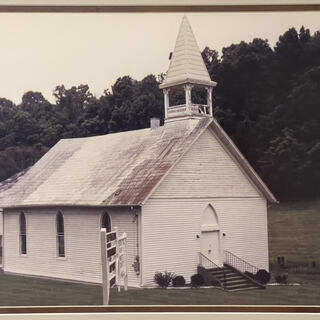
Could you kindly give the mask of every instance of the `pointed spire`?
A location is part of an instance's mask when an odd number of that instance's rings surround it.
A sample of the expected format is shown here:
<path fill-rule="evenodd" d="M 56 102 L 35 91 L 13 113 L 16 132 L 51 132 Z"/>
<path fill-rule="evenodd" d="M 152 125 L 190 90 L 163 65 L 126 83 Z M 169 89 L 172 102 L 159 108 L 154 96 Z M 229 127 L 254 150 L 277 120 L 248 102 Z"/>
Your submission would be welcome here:
<path fill-rule="evenodd" d="M 209 74 L 205 65 L 198 46 L 190 25 L 187 17 L 183 16 L 178 35 L 165 80 L 160 86 L 160 88 L 165 88 L 185 83 L 191 83 L 211 86 L 215 86 L 215 82 L 211 81 Z"/>

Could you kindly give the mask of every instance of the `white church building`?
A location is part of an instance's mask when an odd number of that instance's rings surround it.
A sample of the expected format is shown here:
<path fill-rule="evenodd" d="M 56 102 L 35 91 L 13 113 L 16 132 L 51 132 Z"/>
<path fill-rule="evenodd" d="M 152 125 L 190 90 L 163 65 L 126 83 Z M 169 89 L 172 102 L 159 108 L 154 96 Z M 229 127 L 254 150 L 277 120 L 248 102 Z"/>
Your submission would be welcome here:
<path fill-rule="evenodd" d="M 100 227 L 105 227 L 109 230 L 114 227 L 128 235 L 128 277 L 130 286 L 152 286 L 155 272 L 169 271 L 185 277 L 188 282 L 199 266 L 208 262 L 220 269 L 227 263 L 243 272 L 249 270 L 245 265 L 268 270 L 267 202 L 274 204 L 277 200 L 216 121 L 212 112 L 212 91 L 216 84 L 210 78 L 187 18 L 183 17 L 166 78 L 160 86 L 164 93 L 165 123 L 160 127 L 158 119 L 152 119 L 151 128 L 84 138 L 62 139 L 11 186 L 0 193 L 0 205 L 3 209 L 3 272 L 9 273 L 96 283 L 101 283 Z M 170 105 L 170 90 L 181 87 L 185 92 L 185 103 L 177 106 Z M 207 104 L 195 104 L 191 98 L 191 91 L 198 87 L 207 89 Z"/>

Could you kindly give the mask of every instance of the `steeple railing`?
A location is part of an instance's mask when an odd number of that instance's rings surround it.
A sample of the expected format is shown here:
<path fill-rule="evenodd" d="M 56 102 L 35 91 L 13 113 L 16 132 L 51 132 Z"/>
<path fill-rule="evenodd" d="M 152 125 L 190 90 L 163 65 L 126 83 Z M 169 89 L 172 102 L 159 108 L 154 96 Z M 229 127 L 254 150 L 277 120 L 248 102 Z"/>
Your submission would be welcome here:
<path fill-rule="evenodd" d="M 208 105 L 202 104 L 192 104 L 191 107 L 191 111 L 202 115 L 210 115 L 210 110 Z"/>
<path fill-rule="evenodd" d="M 168 108 L 168 117 L 169 115 L 172 116 L 178 116 L 182 114 L 180 113 L 185 113 L 187 109 L 186 108 L 186 104 L 179 104 L 181 105 L 171 106 Z"/>
<path fill-rule="evenodd" d="M 173 117 L 187 115 L 189 114 L 189 111 L 186 104 L 181 104 L 179 105 L 173 106 L 169 106 L 167 112 L 168 112 L 168 116 Z M 196 104 L 192 103 L 190 113 L 194 115 L 201 115 L 210 116 L 210 108 L 208 105 L 202 104 Z"/>

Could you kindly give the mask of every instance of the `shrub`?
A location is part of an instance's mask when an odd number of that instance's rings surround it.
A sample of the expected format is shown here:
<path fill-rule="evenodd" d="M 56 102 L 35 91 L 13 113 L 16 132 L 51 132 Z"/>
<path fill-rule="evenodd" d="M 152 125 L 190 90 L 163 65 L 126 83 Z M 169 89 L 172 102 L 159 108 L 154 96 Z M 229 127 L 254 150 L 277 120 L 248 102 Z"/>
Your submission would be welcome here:
<path fill-rule="evenodd" d="M 221 285 L 219 281 L 217 280 L 212 280 L 211 283 L 212 286 L 216 286 L 220 287 Z"/>
<path fill-rule="evenodd" d="M 199 274 L 195 274 L 191 276 L 191 286 L 194 287 L 199 287 L 204 284 L 204 278 Z"/>
<path fill-rule="evenodd" d="M 288 279 L 288 275 L 287 274 L 283 274 L 281 275 L 277 275 L 275 278 L 276 282 L 282 284 L 286 284 Z"/>
<path fill-rule="evenodd" d="M 252 279 L 255 279 L 255 275 L 253 273 L 246 271 L 244 272 L 245 274 L 246 275 Z"/>
<path fill-rule="evenodd" d="M 185 285 L 185 281 L 186 282 L 184 277 L 180 275 L 177 276 L 172 279 L 172 285 L 175 287 L 181 287 Z"/>
<path fill-rule="evenodd" d="M 156 272 L 154 276 L 154 282 L 156 283 L 162 288 L 168 287 L 174 276 L 174 274 L 170 272 L 165 271 L 164 273 L 160 272 Z"/>
<path fill-rule="evenodd" d="M 256 280 L 262 284 L 267 284 L 270 280 L 271 276 L 269 272 L 268 272 L 264 269 L 260 269 L 256 274 L 254 278 Z"/>

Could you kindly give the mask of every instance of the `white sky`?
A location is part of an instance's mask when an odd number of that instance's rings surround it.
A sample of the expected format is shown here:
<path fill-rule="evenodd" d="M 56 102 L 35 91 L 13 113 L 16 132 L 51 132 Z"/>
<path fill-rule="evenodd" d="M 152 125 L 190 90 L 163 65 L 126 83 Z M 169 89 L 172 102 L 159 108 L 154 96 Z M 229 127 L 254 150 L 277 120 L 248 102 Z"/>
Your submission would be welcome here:
<path fill-rule="evenodd" d="M 128 74 L 139 81 L 148 74 L 157 75 L 168 70 L 168 54 L 173 48 L 183 13 L 147 13 L 143 14 L 129 13 L 70 14 L 28 13 L 0 13 L 0 97 L 5 97 L 19 103 L 23 94 L 29 90 L 42 92 L 47 99 L 53 102 L 52 92 L 57 85 L 63 84 L 68 88 L 74 85 L 88 84 L 92 93 L 99 97 L 106 88 L 110 88 L 117 78 Z M 268 39 L 271 45 L 275 44 L 279 35 L 291 27 L 300 28 L 302 24 L 313 32 L 320 29 L 320 12 L 312 12 L 266 13 L 187 13 L 188 17 L 201 51 L 206 46 L 220 51 L 224 47 L 242 40 L 249 41 L 256 37 Z"/>

